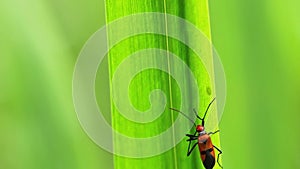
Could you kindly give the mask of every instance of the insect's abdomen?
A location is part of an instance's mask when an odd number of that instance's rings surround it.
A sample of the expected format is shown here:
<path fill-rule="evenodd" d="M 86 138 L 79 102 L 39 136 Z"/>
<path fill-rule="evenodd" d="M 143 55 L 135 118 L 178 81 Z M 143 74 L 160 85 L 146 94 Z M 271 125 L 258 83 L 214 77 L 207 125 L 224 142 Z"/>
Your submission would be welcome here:
<path fill-rule="evenodd" d="M 212 169 L 214 167 L 215 163 L 215 157 L 212 156 L 211 152 L 208 151 L 210 150 L 206 150 L 205 155 L 205 160 L 203 161 L 203 165 L 204 165 L 206 169 Z"/>
<path fill-rule="evenodd" d="M 201 158 L 206 169 L 212 169 L 214 167 L 215 163 L 215 154 L 212 142 L 211 141 L 210 137 L 208 137 L 206 142 L 202 143 L 198 143 L 199 149 L 201 156 Z"/>

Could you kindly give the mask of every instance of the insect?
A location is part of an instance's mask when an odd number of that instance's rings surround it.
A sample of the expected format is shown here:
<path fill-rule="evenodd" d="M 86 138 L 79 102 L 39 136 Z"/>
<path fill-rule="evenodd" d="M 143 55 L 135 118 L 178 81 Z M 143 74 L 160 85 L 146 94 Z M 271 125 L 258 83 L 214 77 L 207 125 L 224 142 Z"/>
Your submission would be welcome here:
<path fill-rule="evenodd" d="M 217 162 L 220 167 L 223 168 L 219 162 L 219 156 L 223 153 L 220 149 L 213 145 L 210 136 L 211 135 L 216 133 L 220 131 L 219 130 L 212 132 L 207 133 L 205 130 L 204 126 L 205 120 L 206 115 L 210 107 L 215 100 L 215 97 L 209 104 L 207 108 L 203 117 L 204 118 L 199 117 L 195 109 L 193 110 L 197 118 L 202 121 L 201 125 L 196 125 L 194 121 L 191 119 L 185 114 L 177 109 L 171 108 L 170 109 L 180 113 L 194 124 L 196 130 L 194 134 L 186 134 L 189 138 L 187 141 L 189 142 L 187 154 L 187 156 L 189 156 L 197 145 L 199 149 L 200 153 L 201 159 L 205 168 L 207 169 L 211 169 L 214 167 L 216 159 L 215 156 L 215 150 L 219 151 L 217 158 Z M 191 148 L 191 144 L 193 140 L 197 140 L 197 141 Z"/>

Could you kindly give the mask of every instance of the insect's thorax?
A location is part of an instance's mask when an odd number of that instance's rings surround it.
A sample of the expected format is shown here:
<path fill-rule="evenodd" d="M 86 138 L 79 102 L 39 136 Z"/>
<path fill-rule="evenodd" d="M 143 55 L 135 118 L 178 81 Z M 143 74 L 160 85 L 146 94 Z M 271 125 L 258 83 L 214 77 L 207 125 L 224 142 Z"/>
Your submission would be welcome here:
<path fill-rule="evenodd" d="M 203 134 L 199 133 L 198 138 L 198 143 L 204 143 L 211 137 L 209 135 L 205 133 L 206 134 Z"/>
<path fill-rule="evenodd" d="M 205 130 L 204 130 L 200 132 L 198 132 L 199 137 L 200 136 L 207 134 Z"/>

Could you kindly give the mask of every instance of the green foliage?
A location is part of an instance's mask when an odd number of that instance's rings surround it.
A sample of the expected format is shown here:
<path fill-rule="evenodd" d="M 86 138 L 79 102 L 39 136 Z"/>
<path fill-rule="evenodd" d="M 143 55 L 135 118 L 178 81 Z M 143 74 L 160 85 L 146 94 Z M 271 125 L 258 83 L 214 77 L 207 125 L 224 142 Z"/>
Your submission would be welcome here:
<path fill-rule="evenodd" d="M 193 102 L 193 98 L 181 96 L 179 87 L 175 80 L 168 74 L 159 70 L 145 70 L 137 75 L 132 81 L 129 87 L 130 100 L 135 108 L 141 111 L 147 110 L 150 106 L 148 98 L 151 91 L 155 89 L 161 89 L 165 94 L 167 98 L 167 102 L 166 109 L 160 117 L 152 122 L 145 124 L 134 122 L 125 118 L 116 108 L 112 103 L 112 126 L 119 132 L 127 136 L 141 138 L 155 136 L 169 128 L 172 125 L 178 114 L 172 114 L 168 107 L 179 107 L 182 101 L 180 97 L 189 103 Z M 201 100 L 199 112 L 203 112 L 213 96 L 208 92 L 211 88 L 210 80 L 207 73 L 199 59 L 192 50 L 177 40 L 161 35 L 145 34 L 128 38 L 122 41 L 111 49 L 109 53 L 109 61 L 110 79 L 112 79 L 116 70 L 123 61 L 133 53 L 143 49 L 156 48 L 167 50 L 175 54 L 188 65 L 195 75 L 200 88 L 199 94 Z M 183 18 L 194 24 L 197 28 L 203 31 L 208 38 L 210 38 L 210 30 L 208 8 L 207 0 L 201 0 L 183 1 L 179 0 L 175 1 L 134 1 L 130 0 L 124 1 L 106 0 L 106 19 L 108 23 L 128 15 L 144 12 L 156 12 L 172 14 Z M 177 145 L 177 146 L 162 154 L 149 158 L 136 159 L 118 156 L 114 156 L 114 167 L 122 169 L 141 168 L 153 168 L 153 163 L 157 168 L 175 168 L 201 168 L 202 166 L 199 153 L 197 149 L 190 157 L 186 157 L 187 147 L 188 143 L 184 140 Z M 163 29 L 175 29 L 179 33 L 186 30 L 175 25 L 155 25 L 155 19 L 150 23 L 132 21 L 134 24 L 124 25 L 124 29 L 130 29 L 134 30 L 137 25 L 142 26 L 150 26 L 154 25 Z M 114 136 L 114 149 L 125 149 L 130 152 L 133 149 L 139 149 L 143 151 L 157 147 L 145 147 L 142 145 L 124 145 L 124 143 L 120 142 L 118 136 Z M 132 62 L 131 66 L 124 70 L 130 72 L 130 69 L 138 64 L 143 64 L 143 62 Z M 183 89 L 185 93 L 189 93 L 188 78 Z M 108 40 L 117 33 L 108 29 Z M 170 143 L 169 139 L 164 142 L 157 143 L 157 146 Z M 216 135 L 213 140 L 218 146 L 218 136 Z M 149 58 L 149 60 L 145 59 L 144 62 L 149 62 L 153 58 Z M 170 69 L 175 69 L 172 65 L 168 65 Z M 118 90 L 110 85 L 111 90 Z M 173 131 L 174 138 L 178 131 Z M 121 86 L 126 84 L 117 84 Z M 120 96 L 121 99 L 125 96 Z"/>

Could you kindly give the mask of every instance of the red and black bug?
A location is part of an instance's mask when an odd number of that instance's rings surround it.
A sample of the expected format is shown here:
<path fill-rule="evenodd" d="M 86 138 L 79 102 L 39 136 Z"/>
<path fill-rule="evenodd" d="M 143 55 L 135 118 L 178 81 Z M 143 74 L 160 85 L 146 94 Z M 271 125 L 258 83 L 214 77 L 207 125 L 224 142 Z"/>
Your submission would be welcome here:
<path fill-rule="evenodd" d="M 199 117 L 199 116 L 194 108 L 194 112 L 197 118 L 202 121 L 202 125 L 196 125 L 194 121 L 191 119 L 185 114 L 177 109 L 171 108 L 169 109 L 176 111 L 180 113 L 188 119 L 194 124 L 196 130 L 194 134 L 186 134 L 189 138 L 187 141 L 189 142 L 187 156 L 189 156 L 196 146 L 197 144 L 200 152 L 201 159 L 205 168 L 208 169 L 212 169 L 214 166 L 216 161 L 215 154 L 215 150 L 219 151 L 217 158 L 217 162 L 220 167 L 223 168 L 219 162 L 219 157 L 222 152 L 220 149 L 213 145 L 210 136 L 211 135 L 216 133 L 220 131 L 219 130 L 212 132 L 207 133 L 205 130 L 204 126 L 205 120 L 204 122 L 207 113 L 211 105 L 215 100 L 215 97 L 209 104 L 207 108 L 203 117 L 204 118 Z M 197 140 L 197 141 L 191 148 L 191 144 L 193 140 Z"/>

